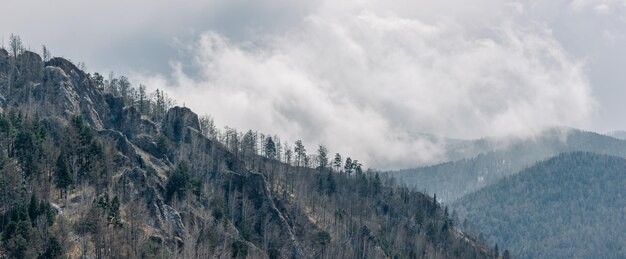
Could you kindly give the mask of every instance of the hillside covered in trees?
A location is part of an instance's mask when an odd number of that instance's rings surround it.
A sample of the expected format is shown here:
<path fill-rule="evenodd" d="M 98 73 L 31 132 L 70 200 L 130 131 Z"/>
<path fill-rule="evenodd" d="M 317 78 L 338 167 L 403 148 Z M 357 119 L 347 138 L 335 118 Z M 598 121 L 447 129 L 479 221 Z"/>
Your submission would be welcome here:
<path fill-rule="evenodd" d="M 582 131 L 574 129 L 554 129 L 543 132 L 540 136 L 533 138 L 505 141 L 486 139 L 471 141 L 460 141 L 451 144 L 449 148 L 455 157 L 459 157 L 459 153 L 469 157 L 473 153 L 478 153 L 471 157 L 430 166 L 389 172 L 385 174 L 414 189 L 437 195 L 443 202 L 452 202 L 466 194 L 473 192 L 490 185 L 507 176 L 512 175 L 532 165 L 537 162 L 565 152 L 585 151 L 622 157 L 626 157 L 626 141 L 595 133 Z"/>
<path fill-rule="evenodd" d="M 448 209 L 437 203 L 433 197 L 385 182 L 374 172 L 363 170 L 358 161 L 337 154 L 333 156 L 321 145 L 312 156 L 302 141 L 296 141 L 293 148 L 278 137 L 250 131 L 244 133 L 228 127 L 218 131 L 210 117 L 199 117 L 186 107 L 173 107 L 174 102 L 161 91 L 147 94 L 145 86 L 134 87 L 127 78 L 87 73 L 66 59 L 52 57 L 44 46 L 43 56 L 23 49 L 20 38 L 12 35 L 8 51 L 0 48 L 0 195 L 1 235 L 0 256 L 12 258 L 233 258 L 495 258 L 494 251 L 462 232 L 448 214 Z"/>
<path fill-rule="evenodd" d="M 497 183 L 462 198 L 453 204 L 460 217 L 476 225 L 477 230 L 482 232 L 488 241 L 510 249 L 513 255 L 525 258 L 626 258 L 626 231 L 626 224 L 624 219 L 626 204 L 626 160 L 622 158 L 585 152 L 575 152 L 562 154 L 537 164 L 515 175 L 503 179 Z"/>

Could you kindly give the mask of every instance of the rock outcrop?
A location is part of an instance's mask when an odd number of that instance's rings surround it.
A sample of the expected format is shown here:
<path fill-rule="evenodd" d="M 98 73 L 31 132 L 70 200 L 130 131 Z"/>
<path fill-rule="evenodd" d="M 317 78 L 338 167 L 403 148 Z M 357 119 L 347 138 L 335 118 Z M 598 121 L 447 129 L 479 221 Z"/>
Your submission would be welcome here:
<path fill-rule="evenodd" d="M 49 61 L 44 64 L 47 66 L 52 66 L 57 67 L 61 69 L 67 73 L 68 75 L 72 76 L 76 83 L 77 82 L 85 82 L 88 78 L 87 74 L 83 71 L 81 70 L 71 62 L 66 59 L 60 57 L 56 57 L 49 60 Z"/>
<path fill-rule="evenodd" d="M 38 54 L 30 51 L 25 51 L 19 55 L 16 62 L 17 68 L 21 75 L 19 79 L 25 82 L 29 82 L 38 83 L 41 79 L 43 75 L 44 63 L 41 58 Z"/>
<path fill-rule="evenodd" d="M 168 111 L 163 122 L 162 129 L 164 135 L 173 141 L 176 142 L 183 140 L 184 132 L 186 128 L 190 128 L 195 130 L 199 132 L 200 130 L 198 116 L 193 112 L 189 108 L 176 106 L 168 110 Z M 191 140 L 185 140 L 187 142 Z"/>
<path fill-rule="evenodd" d="M 130 106 L 126 106 L 121 98 L 118 98 L 107 94 L 106 101 L 110 111 L 106 121 L 107 126 L 117 129 L 133 141 L 142 135 L 152 136 L 156 136 L 158 132 L 156 124 L 148 119 L 143 118 L 140 112 L 134 107 Z"/>
<path fill-rule="evenodd" d="M 105 96 L 100 90 L 96 88 L 90 77 L 83 71 L 67 60 L 62 58 L 56 57 L 45 63 L 46 67 L 55 67 L 61 69 L 64 73 L 62 80 L 69 83 L 67 87 L 71 87 L 73 91 L 68 90 L 60 94 L 68 94 L 64 96 L 69 99 L 72 99 L 73 103 L 79 105 L 72 111 L 76 114 L 82 114 L 88 124 L 96 129 L 100 129 L 104 128 L 104 121 L 100 118 L 106 118 L 110 113 L 105 101 Z M 76 93 L 76 97 L 72 95 L 72 92 Z"/>
<path fill-rule="evenodd" d="M 75 90 L 74 86 L 65 71 L 57 67 L 49 66 L 45 68 L 43 79 L 44 84 L 39 88 L 35 90 L 34 95 L 36 99 L 49 106 L 45 113 L 51 114 L 57 114 L 68 117 L 72 115 L 80 112 L 80 98 L 78 94 Z"/>

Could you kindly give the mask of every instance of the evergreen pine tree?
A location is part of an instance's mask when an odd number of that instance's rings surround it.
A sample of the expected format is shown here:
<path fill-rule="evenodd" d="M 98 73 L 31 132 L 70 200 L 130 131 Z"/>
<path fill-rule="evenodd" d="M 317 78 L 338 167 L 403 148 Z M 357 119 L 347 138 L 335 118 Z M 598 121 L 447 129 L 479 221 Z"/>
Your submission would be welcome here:
<path fill-rule="evenodd" d="M 62 150 L 58 157 L 55 170 L 56 179 L 56 183 L 57 187 L 62 189 L 62 195 L 67 196 L 67 189 L 73 184 L 73 180 L 69 168 L 67 159 L 66 154 L 64 150 Z"/>

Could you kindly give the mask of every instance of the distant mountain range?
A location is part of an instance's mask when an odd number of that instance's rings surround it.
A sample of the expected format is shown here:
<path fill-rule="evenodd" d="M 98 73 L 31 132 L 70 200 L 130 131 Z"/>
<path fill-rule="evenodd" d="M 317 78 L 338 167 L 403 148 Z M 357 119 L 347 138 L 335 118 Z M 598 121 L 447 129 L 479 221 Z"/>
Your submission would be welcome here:
<path fill-rule="evenodd" d="M 522 258 L 626 258 L 626 160 L 620 157 L 603 155 L 585 152 L 575 152 L 562 154 L 536 164 L 512 176 L 506 177 L 496 183 L 464 197 L 452 204 L 461 217 L 474 224 L 489 241 L 509 248 L 513 254 Z"/>
<path fill-rule="evenodd" d="M 467 194 L 494 183 L 506 176 L 512 175 L 527 167 L 531 166 L 538 161 L 546 159 L 564 152 L 585 151 L 622 157 L 626 157 L 626 141 L 601 134 L 573 129 L 550 129 L 533 138 L 507 140 L 487 138 L 473 141 L 457 141 L 449 145 L 449 157 L 466 157 L 458 160 L 430 166 L 387 172 L 386 175 L 396 178 L 398 182 L 420 191 L 432 194 L 436 194 L 439 199 L 445 202 L 451 202 Z"/>

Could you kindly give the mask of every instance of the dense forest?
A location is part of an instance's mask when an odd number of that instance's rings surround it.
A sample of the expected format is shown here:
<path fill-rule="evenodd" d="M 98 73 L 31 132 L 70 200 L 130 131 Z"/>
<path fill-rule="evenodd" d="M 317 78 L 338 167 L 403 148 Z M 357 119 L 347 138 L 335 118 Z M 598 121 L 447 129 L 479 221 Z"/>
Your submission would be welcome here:
<path fill-rule="evenodd" d="M 450 148 L 453 152 L 452 157 L 459 157 L 461 153 L 466 156 L 475 153 L 479 153 L 472 157 L 425 167 L 388 172 L 384 175 L 392 177 L 414 189 L 437 195 L 441 201 L 452 202 L 466 194 L 473 192 L 490 185 L 507 176 L 512 175 L 540 161 L 564 152 L 584 151 L 626 157 L 626 141 L 595 133 L 571 129 L 552 129 L 544 132 L 536 138 L 502 141 L 487 139 L 472 141 L 460 141 L 450 144 Z"/>
<path fill-rule="evenodd" d="M 507 177 L 495 184 L 463 198 L 453 204 L 460 217 L 468 221 L 466 228 L 471 229 L 471 223 L 475 224 L 474 228 L 482 232 L 489 241 L 509 248 L 513 254 L 522 258 L 626 258 L 626 239 L 624 214 L 626 191 L 626 160 L 618 157 L 582 152 L 562 154 L 537 164 L 513 176 Z"/>
<path fill-rule="evenodd" d="M 42 55 L 24 49 L 19 37 L 11 35 L 8 51 L 0 48 L 0 160 L 1 237 L 0 256 L 12 258 L 353 258 L 493 258 L 499 256 L 497 252 L 461 231 L 444 206 L 436 202 L 436 198 L 383 180 L 376 172 L 364 170 L 358 161 L 338 154 L 332 156 L 324 146 L 317 146 L 312 156 L 303 142 L 298 140 L 291 146 L 278 137 L 249 130 L 245 133 L 226 127 L 219 131 L 210 116 L 199 117 L 187 108 L 175 106 L 163 91 L 147 92 L 144 85 L 135 86 L 124 76 L 89 74 L 66 59 L 55 57 L 43 46 Z"/>

